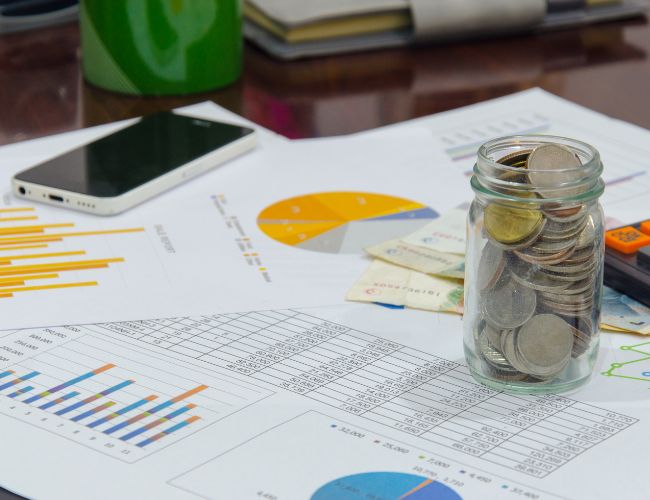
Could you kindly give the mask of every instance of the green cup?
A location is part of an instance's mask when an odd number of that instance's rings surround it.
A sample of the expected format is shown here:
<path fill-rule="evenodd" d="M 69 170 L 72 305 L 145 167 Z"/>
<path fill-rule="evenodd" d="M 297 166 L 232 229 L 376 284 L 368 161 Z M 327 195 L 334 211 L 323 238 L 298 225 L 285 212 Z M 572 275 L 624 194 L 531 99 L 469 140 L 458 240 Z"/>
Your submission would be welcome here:
<path fill-rule="evenodd" d="M 242 53 L 242 17 L 240 0 L 81 0 L 80 19 L 84 77 L 92 84 L 105 89 L 128 94 L 151 95 L 185 94 L 206 91 L 227 85 L 235 81 L 240 76 Z"/>

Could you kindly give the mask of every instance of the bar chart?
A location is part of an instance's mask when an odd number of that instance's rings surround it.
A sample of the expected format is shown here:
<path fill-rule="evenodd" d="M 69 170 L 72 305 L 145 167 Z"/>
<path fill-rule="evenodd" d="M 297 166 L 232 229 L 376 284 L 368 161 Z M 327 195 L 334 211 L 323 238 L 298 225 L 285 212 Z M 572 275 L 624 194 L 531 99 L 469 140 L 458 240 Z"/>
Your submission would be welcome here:
<path fill-rule="evenodd" d="M 102 339 L 86 335 L 80 335 L 22 362 L 0 370 L 0 412 L 128 462 L 133 462 L 193 434 L 208 425 L 266 396 L 268 392 L 256 387 L 194 373 L 188 368 L 184 376 L 165 371 L 165 361 L 150 356 L 141 358 L 137 353 Z M 102 361 L 110 356 L 111 362 Z M 8 339 L 3 339 L 6 347 Z"/>
<path fill-rule="evenodd" d="M 7 299 L 26 292 L 52 291 L 60 289 L 97 286 L 99 282 L 95 280 L 80 281 L 58 280 L 62 273 L 107 268 L 112 264 L 125 262 L 122 257 L 88 259 L 83 257 L 87 254 L 86 250 L 50 251 L 70 238 L 122 234 L 143 232 L 144 228 L 115 229 L 94 231 L 76 231 L 68 229 L 76 227 L 74 223 L 68 222 L 44 224 L 32 222 L 40 218 L 34 207 L 12 207 L 0 209 L 0 299 Z"/>

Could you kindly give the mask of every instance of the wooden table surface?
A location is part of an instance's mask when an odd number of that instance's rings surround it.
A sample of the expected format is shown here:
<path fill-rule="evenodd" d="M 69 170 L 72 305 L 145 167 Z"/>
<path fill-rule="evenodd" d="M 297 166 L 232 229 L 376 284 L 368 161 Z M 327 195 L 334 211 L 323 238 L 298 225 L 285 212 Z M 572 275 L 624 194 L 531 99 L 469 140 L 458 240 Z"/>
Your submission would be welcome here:
<path fill-rule="evenodd" d="M 85 84 L 81 76 L 78 26 L 74 23 L 32 32 L 0 36 L 0 145 L 154 112 L 209 99 L 291 138 L 330 136 L 363 130 L 477 102 L 536 86 L 615 117 L 650 128 L 650 25 L 641 20 L 605 24 L 548 34 L 451 45 L 388 50 L 289 62 L 276 61 L 252 46 L 246 46 L 244 74 L 238 83 L 214 92 L 181 97 L 149 98 L 128 97 L 103 91 Z"/>

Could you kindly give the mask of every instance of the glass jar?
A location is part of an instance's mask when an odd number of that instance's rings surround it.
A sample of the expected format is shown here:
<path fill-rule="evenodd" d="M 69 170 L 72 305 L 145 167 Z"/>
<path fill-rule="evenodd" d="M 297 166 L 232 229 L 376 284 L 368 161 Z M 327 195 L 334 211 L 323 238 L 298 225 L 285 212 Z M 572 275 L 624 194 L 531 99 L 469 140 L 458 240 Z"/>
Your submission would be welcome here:
<path fill-rule="evenodd" d="M 602 165 L 598 151 L 588 144 L 562 137 L 529 135 L 498 138 L 480 147 L 471 182 L 475 195 L 468 217 L 465 288 L 464 349 L 470 371 L 477 380 L 493 388 L 525 393 L 561 392 L 575 388 L 589 379 L 598 353 L 604 253 L 604 218 L 598 199 L 603 192 Z"/>

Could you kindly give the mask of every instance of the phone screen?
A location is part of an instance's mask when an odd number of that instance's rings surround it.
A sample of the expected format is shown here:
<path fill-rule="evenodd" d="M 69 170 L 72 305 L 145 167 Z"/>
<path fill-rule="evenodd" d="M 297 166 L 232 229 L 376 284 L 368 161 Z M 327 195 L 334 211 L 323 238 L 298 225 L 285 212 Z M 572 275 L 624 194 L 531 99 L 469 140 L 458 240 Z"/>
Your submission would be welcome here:
<path fill-rule="evenodd" d="M 145 117 L 134 124 L 79 148 L 40 164 L 15 176 L 16 180 L 98 197 L 115 197 L 127 192 L 210 152 L 252 133 L 252 129 L 165 112 Z"/>

